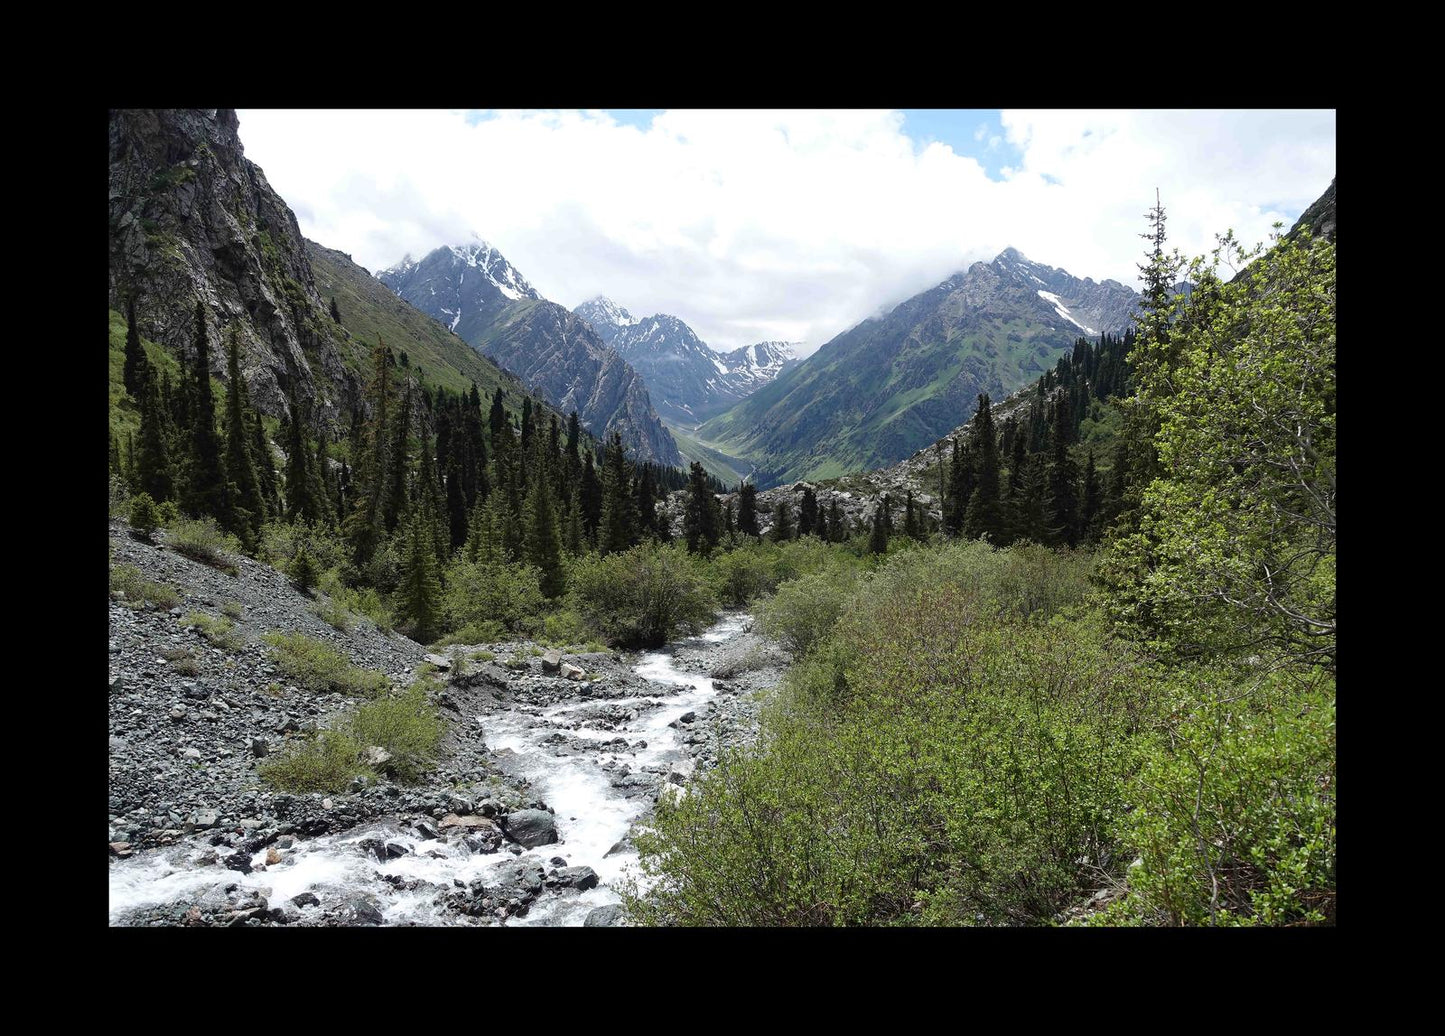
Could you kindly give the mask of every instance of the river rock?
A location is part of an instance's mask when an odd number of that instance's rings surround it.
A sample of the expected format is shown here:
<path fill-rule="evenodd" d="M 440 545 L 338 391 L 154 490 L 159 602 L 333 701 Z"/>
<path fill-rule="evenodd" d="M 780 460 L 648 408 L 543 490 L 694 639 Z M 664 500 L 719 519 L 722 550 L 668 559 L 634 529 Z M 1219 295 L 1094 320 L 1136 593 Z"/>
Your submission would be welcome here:
<path fill-rule="evenodd" d="M 542 666 L 544 672 L 558 672 L 562 665 L 562 652 L 557 649 L 551 649 L 544 653 L 542 657 Z"/>
<path fill-rule="evenodd" d="M 494 821 L 484 816 L 460 816 L 456 814 L 447 814 L 438 821 L 438 827 L 443 830 L 454 828 L 486 830 L 495 830 L 497 826 Z"/>
<path fill-rule="evenodd" d="M 196 815 L 194 822 L 194 826 L 199 829 L 207 829 L 215 827 L 218 822 L 218 814 L 216 810 L 210 809 L 199 811 Z"/>
<path fill-rule="evenodd" d="M 376 899 L 368 894 L 361 894 L 352 897 L 347 901 L 345 911 L 345 923 L 349 926 L 372 926 L 384 924 L 384 917 L 381 907 Z"/>
<path fill-rule="evenodd" d="M 413 821 L 412 826 L 424 840 L 432 840 L 439 837 L 439 831 L 430 821 L 423 819 Z"/>
<path fill-rule="evenodd" d="M 504 827 L 507 837 L 523 846 L 530 848 L 556 843 L 558 839 L 555 816 L 543 810 L 530 809 L 513 812 L 505 818 Z"/>
<path fill-rule="evenodd" d="M 319 906 L 319 900 L 317 896 L 310 892 L 303 892 L 291 898 L 290 903 L 298 908 L 312 906 Z"/>
<path fill-rule="evenodd" d="M 623 912 L 620 905 L 614 904 L 595 908 L 588 913 L 584 921 L 584 927 L 602 927 L 619 926 L 623 919 Z"/>
<path fill-rule="evenodd" d="M 561 663 L 560 670 L 562 676 L 567 679 L 577 681 L 583 680 L 585 676 L 585 671 L 581 668 L 570 663 Z"/>
<path fill-rule="evenodd" d="M 599 876 L 590 866 L 561 867 L 556 873 L 556 880 L 558 885 L 572 887 L 582 891 L 594 888 L 599 884 Z"/>
<path fill-rule="evenodd" d="M 367 764 L 374 768 L 381 768 L 391 761 L 393 757 L 391 753 L 379 746 L 369 746 L 366 750 L 366 756 Z"/>
<path fill-rule="evenodd" d="M 431 664 L 437 669 L 441 671 L 445 671 L 450 670 L 452 664 L 450 658 L 441 654 L 431 653 L 424 656 L 424 661 Z"/>
<path fill-rule="evenodd" d="M 269 756 L 269 745 L 266 740 L 259 738 L 253 738 L 250 742 L 250 748 L 252 755 L 258 758 Z"/>

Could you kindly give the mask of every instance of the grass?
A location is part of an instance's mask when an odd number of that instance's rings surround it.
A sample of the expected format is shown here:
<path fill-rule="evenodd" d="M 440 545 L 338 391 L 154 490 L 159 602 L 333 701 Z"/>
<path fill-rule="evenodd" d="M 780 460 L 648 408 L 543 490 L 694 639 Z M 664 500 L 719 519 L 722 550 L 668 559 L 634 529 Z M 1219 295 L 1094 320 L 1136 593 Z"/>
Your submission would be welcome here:
<path fill-rule="evenodd" d="M 240 545 L 233 536 L 223 533 L 212 518 L 198 520 L 182 520 L 175 523 L 169 528 L 166 542 L 169 547 L 177 552 L 234 576 L 239 572 L 232 554 L 240 552 Z"/>
<path fill-rule="evenodd" d="M 352 665 L 347 657 L 327 644 L 301 634 L 276 632 L 264 635 L 263 639 L 271 646 L 273 659 L 286 675 L 307 690 L 319 693 L 332 692 L 367 697 L 376 697 L 386 692 L 390 682 L 384 674 Z"/>
<path fill-rule="evenodd" d="M 183 617 L 180 621 L 183 627 L 194 629 L 206 640 L 213 645 L 231 651 L 239 650 L 246 642 L 234 631 L 234 626 L 230 619 L 222 616 L 213 616 L 203 612 L 193 612 Z"/>
<path fill-rule="evenodd" d="M 294 793 L 345 791 L 356 777 L 376 778 L 377 772 L 363 762 L 365 749 L 378 745 L 393 757 L 383 768 L 404 782 L 417 780 L 434 764 L 444 730 L 444 723 L 430 703 L 427 694 L 428 683 L 420 680 L 403 693 L 386 696 L 357 708 L 340 719 L 333 730 L 322 730 L 313 737 L 291 743 L 287 750 L 257 767 L 260 778 L 276 789 Z"/>
<path fill-rule="evenodd" d="M 482 662 L 492 661 L 495 657 L 494 653 L 487 651 L 477 651 L 469 653 L 466 657 L 471 661 Z"/>
<path fill-rule="evenodd" d="M 150 604 L 165 610 L 178 606 L 181 600 L 179 592 L 169 585 L 147 580 L 137 567 L 129 565 L 111 566 L 110 573 L 110 590 L 112 595 L 124 595 L 118 601 L 136 610 Z"/>
<path fill-rule="evenodd" d="M 312 613 L 322 620 L 341 632 L 349 632 L 352 626 L 351 615 L 347 608 L 328 598 L 313 605 L 311 609 Z"/>
<path fill-rule="evenodd" d="M 242 618 L 244 610 L 242 605 L 238 602 L 232 601 L 222 603 L 221 608 L 222 613 L 229 618 L 235 620 Z"/>

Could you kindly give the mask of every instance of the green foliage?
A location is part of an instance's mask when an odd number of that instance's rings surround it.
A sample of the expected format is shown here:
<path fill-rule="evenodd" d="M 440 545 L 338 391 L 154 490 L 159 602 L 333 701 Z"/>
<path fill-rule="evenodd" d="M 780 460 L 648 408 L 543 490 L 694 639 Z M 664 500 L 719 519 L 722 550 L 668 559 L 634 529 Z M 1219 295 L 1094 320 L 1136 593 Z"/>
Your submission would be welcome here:
<path fill-rule="evenodd" d="M 141 608 L 148 604 L 164 610 L 178 606 L 182 599 L 176 589 L 166 584 L 153 582 L 146 579 L 137 567 L 128 564 L 110 567 L 109 588 L 112 595 L 123 594 L 123 603 L 133 608 Z"/>
<path fill-rule="evenodd" d="M 505 639 L 505 632 L 528 632 L 534 628 L 546 605 L 537 570 L 529 566 L 502 562 L 459 561 L 448 570 L 443 600 L 443 609 L 448 628 L 459 631 L 451 642 L 479 643 Z M 473 627 L 473 634 L 490 634 L 457 639 L 466 627 Z"/>
<path fill-rule="evenodd" d="M 852 567 L 839 565 L 823 571 L 808 574 L 781 585 L 772 598 L 762 603 L 757 610 L 759 628 L 766 634 L 779 640 L 786 649 L 796 656 L 805 655 L 830 632 L 859 583 L 860 573 Z"/>
<path fill-rule="evenodd" d="M 353 741 L 363 747 L 380 746 L 394 757 L 385 766 L 402 781 L 417 780 L 434 765 L 444 730 L 444 723 L 428 699 L 426 682 L 417 682 L 404 692 L 383 697 L 357 708 L 342 727 Z"/>
<path fill-rule="evenodd" d="M 856 588 L 830 632 L 816 638 L 785 679 L 784 693 L 764 714 L 758 750 L 733 755 L 676 804 L 659 806 L 653 830 L 638 838 L 645 873 L 658 880 L 648 896 L 632 894 L 628 905 L 642 922 L 739 925 L 850 924 L 970 924 L 980 913 L 988 923 L 1048 924 L 1059 910 L 1093 887 L 1101 872 L 1122 875 L 1122 853 L 1112 824 L 1125 811 L 1129 778 L 1138 766 L 1133 741 L 1147 705 L 1147 683 L 1129 651 L 1089 617 L 1048 622 L 1017 615 L 1015 582 L 1038 575 L 1003 552 L 978 542 L 901 554 Z M 769 608 L 807 608 L 827 583 L 822 574 L 783 585 Z M 812 628 L 802 614 L 791 621 L 808 636 Z"/>
<path fill-rule="evenodd" d="M 659 647 L 680 633 L 699 633 L 712 619 L 715 601 L 703 563 L 679 545 L 664 547 L 651 542 L 627 551 L 602 557 L 591 555 L 577 560 L 571 573 L 569 601 L 592 629 L 613 644 L 625 646 Z"/>
<path fill-rule="evenodd" d="M 240 552 L 241 546 L 235 537 L 223 532 L 212 517 L 197 519 L 183 519 L 176 522 L 169 528 L 165 543 L 172 549 L 181 554 L 234 575 L 238 572 L 233 555 Z"/>
<path fill-rule="evenodd" d="M 542 638 L 545 643 L 556 646 L 564 646 L 583 642 L 588 639 L 590 631 L 580 615 L 575 609 L 568 608 L 545 616 L 542 626 Z"/>
<path fill-rule="evenodd" d="M 203 612 L 193 612 L 183 617 L 180 622 L 183 627 L 194 629 L 211 644 L 232 652 L 240 650 L 245 645 L 245 641 L 234 629 L 234 624 L 229 618 L 222 616 L 213 616 Z"/>
<path fill-rule="evenodd" d="M 362 746 L 352 737 L 340 730 L 321 730 L 315 737 L 293 743 L 283 752 L 259 765 L 256 771 L 263 781 L 277 790 L 295 794 L 312 793 L 339 793 L 345 791 L 355 777 L 375 775 L 361 761 Z"/>
<path fill-rule="evenodd" d="M 725 607 L 743 607 L 755 599 L 772 592 L 777 586 L 779 581 L 777 570 L 781 552 L 771 541 L 746 542 L 728 552 L 718 554 L 713 558 L 709 568 L 716 594 Z"/>
<path fill-rule="evenodd" d="M 316 566 L 309 553 L 303 545 L 292 558 L 287 567 L 287 573 L 299 591 L 305 594 L 309 594 L 316 584 L 318 573 Z"/>
<path fill-rule="evenodd" d="M 221 612 L 228 618 L 234 620 L 242 618 L 244 613 L 243 607 L 239 602 L 233 601 L 228 601 L 221 604 Z"/>
<path fill-rule="evenodd" d="M 1271 925 L 1335 923 L 1336 890 L 1336 760 L 1334 679 L 1315 674 L 1299 680 L 1281 674 L 1232 676 L 1206 672 L 1184 675 L 1173 683 L 1174 706 L 1162 730 L 1145 755 L 1135 808 L 1120 820 L 1121 835 L 1139 854 L 1141 864 L 1130 871 L 1130 895 L 1104 922 L 1200 925 Z"/>
<path fill-rule="evenodd" d="M 356 696 L 375 697 L 386 692 L 390 683 L 384 673 L 361 669 L 351 664 L 346 656 L 323 642 L 299 633 L 277 633 L 264 634 L 263 640 L 271 646 L 273 660 L 288 677 L 307 690 L 319 693 L 330 692 Z"/>
<path fill-rule="evenodd" d="M 352 625 L 351 616 L 347 609 L 332 599 L 324 598 L 311 607 L 313 614 L 340 632 L 349 632 Z"/>
<path fill-rule="evenodd" d="M 135 533 L 144 539 L 149 540 L 153 532 L 160 524 L 160 516 L 154 500 L 148 493 L 140 492 L 131 498 L 129 513 L 129 523 Z"/>

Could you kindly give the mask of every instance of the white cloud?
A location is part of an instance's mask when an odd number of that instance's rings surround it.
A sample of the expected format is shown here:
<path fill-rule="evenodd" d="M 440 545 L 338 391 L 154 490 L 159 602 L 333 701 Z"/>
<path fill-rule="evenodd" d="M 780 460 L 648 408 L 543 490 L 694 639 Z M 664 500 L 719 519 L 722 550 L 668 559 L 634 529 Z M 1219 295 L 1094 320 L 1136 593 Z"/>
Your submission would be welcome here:
<path fill-rule="evenodd" d="M 1158 186 L 1169 217 L 1170 242 L 1189 255 L 1209 249 L 1216 233 L 1232 226 L 1244 240 L 1263 240 L 1275 218 L 1287 221 L 1321 193 L 1335 173 L 1334 112 L 1003 112 L 1000 123 L 1022 156 L 1001 182 L 990 180 L 977 162 L 938 142 L 916 151 L 896 111 L 666 111 L 643 130 L 595 112 L 502 112 L 469 121 L 463 111 L 240 112 L 242 142 L 301 221 L 303 233 L 374 270 L 477 233 L 497 246 L 545 296 L 568 306 L 605 293 L 637 315 L 668 311 L 689 322 L 712 347 L 726 349 L 766 339 L 804 341 L 809 351 L 869 315 L 1009 246 L 1078 275 L 1135 283 L 1144 219 Z"/>

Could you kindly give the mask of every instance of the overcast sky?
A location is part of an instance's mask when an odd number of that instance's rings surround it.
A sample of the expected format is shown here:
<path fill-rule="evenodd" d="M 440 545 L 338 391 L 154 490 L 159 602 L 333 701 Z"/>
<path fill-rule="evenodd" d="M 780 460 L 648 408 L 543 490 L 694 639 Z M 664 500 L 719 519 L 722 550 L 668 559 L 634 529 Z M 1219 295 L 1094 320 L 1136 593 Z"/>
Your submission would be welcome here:
<path fill-rule="evenodd" d="M 1112 278 L 1137 287 L 1146 211 L 1161 192 L 1170 243 L 1189 256 L 1207 251 L 1227 227 L 1249 242 L 1266 239 L 1275 220 L 1290 224 L 1336 175 L 1334 111 L 562 111 L 241 111 L 240 134 L 245 150 L 296 213 L 305 236 L 346 252 L 371 271 L 475 235 L 493 243 L 545 297 L 570 307 L 603 293 L 639 317 L 662 311 L 683 318 L 712 347 L 724 350 L 763 340 L 802 341 L 805 354 L 869 316 L 1012 244 L 1032 259 L 1098 280 Z"/>

